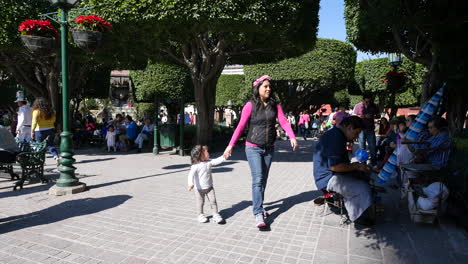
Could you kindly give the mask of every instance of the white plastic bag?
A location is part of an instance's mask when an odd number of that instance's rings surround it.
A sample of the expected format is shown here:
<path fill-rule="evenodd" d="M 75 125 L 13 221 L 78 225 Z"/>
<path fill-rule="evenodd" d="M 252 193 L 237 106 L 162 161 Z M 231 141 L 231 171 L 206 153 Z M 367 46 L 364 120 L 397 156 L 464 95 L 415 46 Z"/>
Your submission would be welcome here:
<path fill-rule="evenodd" d="M 417 201 L 417 203 L 418 207 L 424 210 L 429 210 L 433 209 L 437 207 L 440 199 L 443 201 L 447 199 L 449 194 L 449 190 L 448 189 L 443 183 L 439 182 L 435 182 L 424 188 L 423 189 L 424 194 L 428 197 L 427 198 L 423 197 L 419 197 Z"/>

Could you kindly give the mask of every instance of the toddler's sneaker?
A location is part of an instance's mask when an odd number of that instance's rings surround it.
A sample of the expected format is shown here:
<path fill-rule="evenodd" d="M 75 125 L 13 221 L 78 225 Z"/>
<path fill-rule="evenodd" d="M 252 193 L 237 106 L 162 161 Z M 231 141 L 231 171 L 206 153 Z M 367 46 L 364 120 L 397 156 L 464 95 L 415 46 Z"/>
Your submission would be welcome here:
<path fill-rule="evenodd" d="M 218 224 L 223 224 L 225 221 L 220 214 L 214 214 L 213 217 L 213 221 Z"/>
<path fill-rule="evenodd" d="M 203 214 L 200 214 L 198 217 L 198 222 L 203 223 L 204 223 L 208 222 L 208 218 Z"/>
<path fill-rule="evenodd" d="M 260 214 L 255 215 L 256 225 L 257 228 L 265 227 L 266 225 L 264 219 L 263 213 L 258 213 Z"/>

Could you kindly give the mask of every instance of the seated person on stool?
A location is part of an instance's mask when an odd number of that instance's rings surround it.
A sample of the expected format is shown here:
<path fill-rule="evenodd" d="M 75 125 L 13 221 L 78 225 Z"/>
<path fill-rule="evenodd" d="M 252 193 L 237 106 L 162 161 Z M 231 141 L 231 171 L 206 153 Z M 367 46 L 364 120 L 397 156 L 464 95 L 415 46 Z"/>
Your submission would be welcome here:
<path fill-rule="evenodd" d="M 354 222 L 359 218 L 359 222 L 365 224 L 372 224 L 372 221 L 365 216 L 361 217 L 366 210 L 370 207 L 372 202 L 371 189 L 368 182 L 369 178 L 368 174 L 363 172 L 370 172 L 370 167 L 364 164 L 358 163 L 350 163 L 346 146 L 348 141 L 354 141 L 358 136 L 364 126 L 361 118 L 354 115 L 343 120 L 339 126 L 336 126 L 326 132 L 321 136 L 317 145 L 316 145 L 313 157 L 314 165 L 314 177 L 316 185 L 319 190 L 332 191 L 338 193 L 343 197 L 345 207 L 348 213 L 349 219 Z"/>
<path fill-rule="evenodd" d="M 0 127 L 0 163 L 14 163 L 16 160 L 16 156 L 19 152 L 20 151 L 16 142 L 9 130 L 1 126 Z"/>

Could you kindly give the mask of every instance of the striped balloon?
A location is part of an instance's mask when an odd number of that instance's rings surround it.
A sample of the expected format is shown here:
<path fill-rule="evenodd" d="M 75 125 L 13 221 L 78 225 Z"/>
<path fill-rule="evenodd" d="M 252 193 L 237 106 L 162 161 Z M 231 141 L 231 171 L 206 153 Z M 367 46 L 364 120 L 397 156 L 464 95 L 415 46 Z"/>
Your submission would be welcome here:
<path fill-rule="evenodd" d="M 443 86 L 421 109 L 418 114 L 415 120 L 411 125 L 405 135 L 405 138 L 411 141 L 415 141 L 420 133 L 428 122 L 438 111 L 442 101 L 443 92 L 445 91 Z M 395 150 L 386 163 L 378 175 L 377 180 L 380 183 L 385 183 L 391 176 L 396 169 L 398 165 L 397 155 Z"/>

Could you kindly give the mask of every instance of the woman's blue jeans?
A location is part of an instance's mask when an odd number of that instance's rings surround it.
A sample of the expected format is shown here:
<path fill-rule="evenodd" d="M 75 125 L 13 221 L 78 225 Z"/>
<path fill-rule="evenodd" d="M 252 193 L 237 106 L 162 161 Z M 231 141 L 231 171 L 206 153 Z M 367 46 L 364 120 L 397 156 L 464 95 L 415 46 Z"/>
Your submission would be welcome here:
<path fill-rule="evenodd" d="M 252 180 L 252 192 L 253 214 L 255 215 L 263 213 L 263 207 L 264 195 L 266 187 L 269 171 L 273 156 L 274 152 L 274 146 L 263 147 L 253 146 L 246 146 L 245 149 L 247 158 L 251 172 Z"/>
<path fill-rule="evenodd" d="M 54 158 L 59 156 L 56 149 L 54 145 L 55 129 L 53 128 L 50 129 L 39 131 L 34 131 L 35 135 L 35 141 L 40 142 L 42 142 L 45 138 L 49 136 L 48 140 L 47 141 L 47 150 Z"/>

